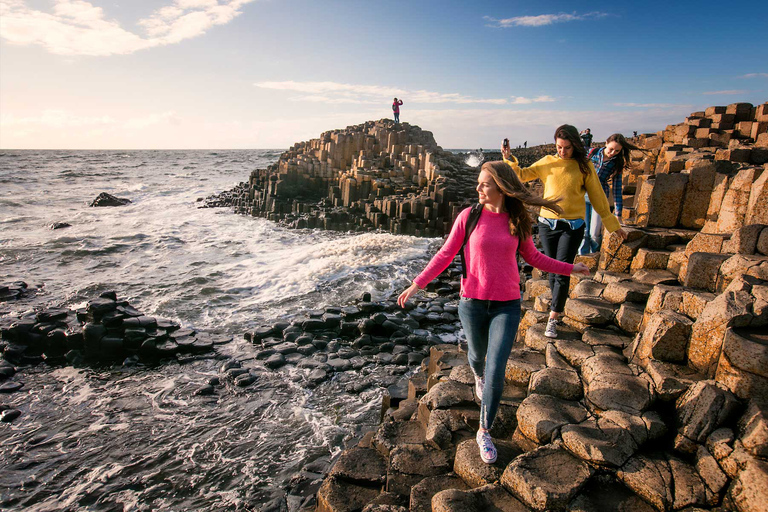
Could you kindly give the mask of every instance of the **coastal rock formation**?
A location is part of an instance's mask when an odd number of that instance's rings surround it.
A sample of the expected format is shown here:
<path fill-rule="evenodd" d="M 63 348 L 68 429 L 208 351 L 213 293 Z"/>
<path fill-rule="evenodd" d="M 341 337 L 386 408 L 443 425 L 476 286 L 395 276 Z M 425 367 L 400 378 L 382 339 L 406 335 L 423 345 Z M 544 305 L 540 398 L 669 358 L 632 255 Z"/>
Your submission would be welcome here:
<path fill-rule="evenodd" d="M 119 198 L 108 193 L 103 192 L 98 195 L 96 199 L 89 204 L 89 206 L 94 207 L 122 206 L 132 203 L 129 199 L 125 198 Z"/>
<path fill-rule="evenodd" d="M 441 452 L 453 462 L 439 466 L 443 474 L 429 486 L 432 510 L 603 510 L 607 503 L 611 510 L 764 510 L 768 499 L 768 339 L 765 333 L 768 322 L 768 186 L 768 106 L 739 103 L 692 114 L 685 122 L 634 140 L 647 151 L 633 153 L 633 165 L 625 171 L 623 221 L 630 236 L 625 240 L 605 233 L 601 253 L 579 257 L 593 272 L 590 277 L 573 279 L 558 340 L 542 336 L 551 297 L 544 275 L 537 271 L 523 277 L 523 315 L 517 340 L 507 363 L 506 384 L 498 418 L 492 432 L 500 454 L 496 463 L 483 467 L 474 438 L 480 407 L 465 376 L 467 363 L 464 345 L 435 345 L 412 378 L 407 399 L 390 405 L 378 433 L 401 431 L 402 425 L 421 424 L 424 433 L 406 438 L 393 437 L 385 454 L 390 465 L 398 446 L 408 446 L 414 457 L 428 449 L 421 464 L 429 464 Z M 412 474 L 406 481 L 389 473 L 380 488 L 410 500 L 412 510 L 426 510 L 421 490 L 431 476 Z M 371 442 L 364 437 L 358 446 L 368 448 Z M 456 293 L 443 296 L 456 301 Z"/>

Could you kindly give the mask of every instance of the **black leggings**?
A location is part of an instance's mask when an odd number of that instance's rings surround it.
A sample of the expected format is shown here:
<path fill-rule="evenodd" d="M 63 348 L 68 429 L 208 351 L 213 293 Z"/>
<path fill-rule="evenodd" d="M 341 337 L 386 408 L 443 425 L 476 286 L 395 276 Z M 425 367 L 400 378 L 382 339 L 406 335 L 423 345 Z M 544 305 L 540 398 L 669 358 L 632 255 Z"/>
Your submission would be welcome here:
<path fill-rule="evenodd" d="M 538 222 L 540 240 L 542 245 L 544 254 L 557 260 L 569 263 L 573 263 L 583 238 L 585 229 L 584 225 L 576 229 L 571 229 L 569 224 L 559 220 L 553 230 L 547 223 Z M 570 276 L 550 273 L 549 280 L 552 291 L 551 311 L 562 314 L 569 292 Z"/>

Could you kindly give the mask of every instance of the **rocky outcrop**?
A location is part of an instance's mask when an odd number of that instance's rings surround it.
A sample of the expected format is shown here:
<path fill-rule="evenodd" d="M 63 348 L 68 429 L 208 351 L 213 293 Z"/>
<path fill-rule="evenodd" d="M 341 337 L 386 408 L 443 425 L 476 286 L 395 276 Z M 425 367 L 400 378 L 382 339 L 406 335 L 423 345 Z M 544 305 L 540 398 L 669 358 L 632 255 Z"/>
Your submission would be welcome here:
<path fill-rule="evenodd" d="M 98 207 L 121 206 L 126 205 L 131 203 L 130 199 L 124 198 L 119 198 L 108 193 L 102 192 L 97 196 L 95 200 L 90 203 L 89 206 L 94 207 Z M 61 227 L 66 227 L 64 226 L 58 226 Z"/>

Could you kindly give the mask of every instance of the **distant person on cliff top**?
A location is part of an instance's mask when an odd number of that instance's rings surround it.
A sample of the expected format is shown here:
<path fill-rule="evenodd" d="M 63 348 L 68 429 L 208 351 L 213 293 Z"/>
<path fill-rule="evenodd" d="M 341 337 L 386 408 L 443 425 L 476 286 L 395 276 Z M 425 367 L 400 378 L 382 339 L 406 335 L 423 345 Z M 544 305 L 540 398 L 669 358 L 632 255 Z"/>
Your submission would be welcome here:
<path fill-rule="evenodd" d="M 403 101 L 395 97 L 392 105 L 392 109 L 394 114 L 394 119 L 395 123 L 399 123 L 400 106 L 403 105 Z"/>
<path fill-rule="evenodd" d="M 520 321 L 520 277 L 518 271 L 518 253 L 530 264 L 545 271 L 567 275 L 574 273 L 588 274 L 586 265 L 563 263 L 537 252 L 532 239 L 532 220 L 526 210 L 526 205 L 533 205 L 552 210 L 554 216 L 563 211 L 555 202 L 531 194 L 506 164 L 496 161 L 484 163 L 477 180 L 478 204 L 461 212 L 454 223 L 445 244 L 413 282 L 398 298 L 398 304 L 403 308 L 412 295 L 424 287 L 447 268 L 459 251 L 463 250 L 464 275 L 461 280 L 461 298 L 458 310 L 461 323 L 468 342 L 468 359 L 475 378 L 475 391 L 481 403 L 480 424 L 476 438 L 482 460 L 489 464 L 496 461 L 497 452 L 489 433 L 498 410 L 504 384 L 506 366 Z"/>
<path fill-rule="evenodd" d="M 610 232 L 615 232 L 624 239 L 627 235 L 616 218 L 610 211 L 608 201 L 592 164 L 588 158 L 577 129 L 570 125 L 563 125 L 557 128 L 554 137 L 558 156 L 547 155 L 527 168 L 520 168 L 516 158 L 502 144 L 502 153 L 504 160 L 515 172 L 522 181 L 541 180 L 544 186 L 543 199 L 557 202 L 560 212 L 550 208 L 542 208 L 539 213 L 538 222 L 539 236 L 545 255 L 571 264 L 577 255 L 585 230 L 585 193 L 589 196 L 591 203 Z M 569 290 L 570 278 L 566 275 L 550 275 L 550 285 L 552 289 L 551 310 L 544 335 L 551 338 L 557 338 L 557 321 L 563 311 Z"/>
<path fill-rule="evenodd" d="M 523 145 L 524 148 L 527 148 L 527 141 L 525 141 Z"/>
<path fill-rule="evenodd" d="M 591 148 L 593 137 L 589 128 L 588 128 L 579 133 L 580 134 L 581 140 L 584 147 L 584 148 L 588 149 Z"/>
<path fill-rule="evenodd" d="M 595 169 L 601 185 L 606 197 L 610 197 L 610 188 L 613 186 L 614 214 L 621 219 L 623 205 L 622 192 L 622 170 L 630 165 L 630 151 L 641 149 L 628 142 L 622 134 L 616 133 L 608 137 L 605 147 L 590 150 L 588 155 Z M 589 197 L 585 196 L 586 207 L 585 218 L 586 225 L 584 239 L 579 251 L 581 255 L 597 252 L 601 246 L 603 224 L 600 217 L 593 209 Z"/>

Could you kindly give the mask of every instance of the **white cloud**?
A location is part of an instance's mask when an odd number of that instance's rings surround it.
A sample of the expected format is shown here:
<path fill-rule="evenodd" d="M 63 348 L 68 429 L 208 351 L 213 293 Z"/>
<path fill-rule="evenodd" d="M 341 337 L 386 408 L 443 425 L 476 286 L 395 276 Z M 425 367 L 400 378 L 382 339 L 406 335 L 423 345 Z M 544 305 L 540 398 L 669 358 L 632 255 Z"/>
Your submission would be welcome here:
<path fill-rule="evenodd" d="M 203 34 L 211 27 L 228 23 L 241 13 L 240 7 L 255 0 L 210 0 L 175 0 L 173 4 L 159 9 L 137 23 L 146 30 L 147 38 L 122 28 L 118 22 L 107 18 L 103 9 L 83 0 L 56 0 L 52 14 L 27 7 L 25 0 L 0 0 L 0 36 L 11 44 L 20 45 L 41 45 L 51 53 L 63 55 L 77 55 L 102 56 L 133 53 L 143 49 L 177 43 Z"/>
<path fill-rule="evenodd" d="M 496 105 L 515 104 L 525 104 L 556 101 L 549 96 L 543 95 L 532 98 L 519 97 L 505 98 L 476 98 L 456 93 L 443 93 L 424 90 L 410 91 L 398 88 L 372 85 L 348 84 L 332 82 L 310 82 L 281 81 L 277 82 L 258 82 L 253 85 L 260 88 L 275 90 L 308 93 L 304 95 L 289 97 L 289 101 L 321 102 L 335 104 L 347 103 L 370 104 L 380 104 L 396 96 L 410 103 L 440 104 L 444 103 L 467 104 L 492 104 Z"/>
<path fill-rule="evenodd" d="M 768 73 L 748 73 L 738 78 L 768 78 Z"/>
<path fill-rule="evenodd" d="M 623 107 L 646 108 L 663 108 L 680 107 L 684 107 L 689 108 L 689 105 L 684 105 L 664 103 L 633 103 L 613 103 L 613 106 Z"/>
<path fill-rule="evenodd" d="M 743 90 L 722 90 L 720 91 L 714 91 L 702 92 L 703 95 L 729 95 L 744 94 L 748 92 L 749 91 Z"/>
<path fill-rule="evenodd" d="M 564 13 L 556 14 L 545 14 L 533 16 L 523 16 L 501 19 L 494 18 L 489 16 L 484 16 L 484 19 L 489 22 L 489 26 L 499 28 L 506 28 L 515 26 L 536 27 L 551 25 L 557 23 L 586 20 L 592 18 L 602 18 L 608 16 L 608 13 L 598 12 L 591 12 L 579 15 L 575 13 L 571 14 Z"/>

